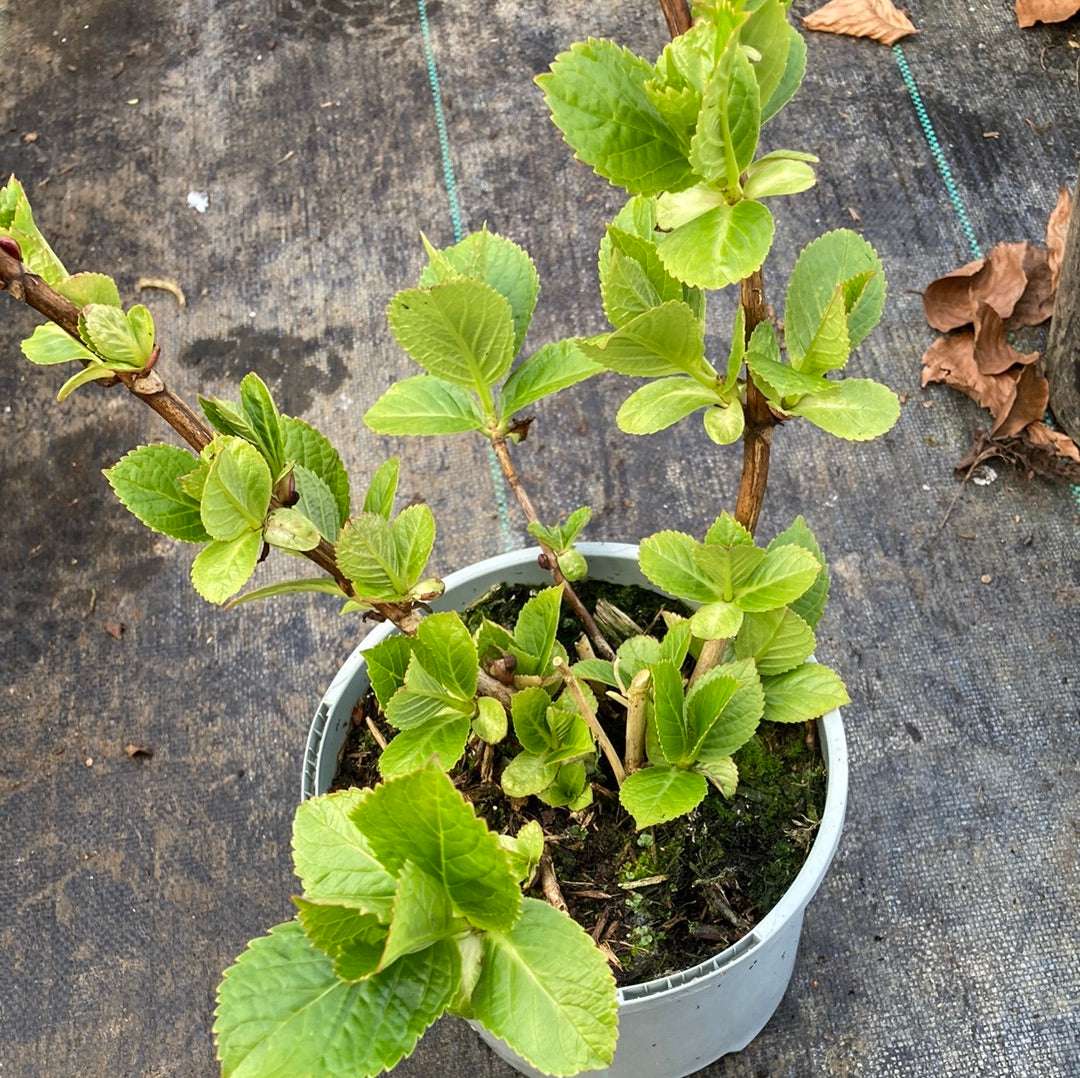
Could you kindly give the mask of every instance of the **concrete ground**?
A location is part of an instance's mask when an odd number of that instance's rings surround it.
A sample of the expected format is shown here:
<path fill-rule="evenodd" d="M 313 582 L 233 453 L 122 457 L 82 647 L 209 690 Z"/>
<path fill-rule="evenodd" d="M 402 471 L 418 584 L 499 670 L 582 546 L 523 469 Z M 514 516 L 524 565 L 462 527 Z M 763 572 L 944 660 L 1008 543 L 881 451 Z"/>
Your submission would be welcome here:
<path fill-rule="evenodd" d="M 834 566 L 834 590 L 818 653 L 844 673 L 855 702 L 845 711 L 853 774 L 847 830 L 833 869 L 809 912 L 795 979 L 775 1019 L 749 1049 L 704 1071 L 713 1076 L 1073 1075 L 1080 1071 L 1077 657 L 1080 599 L 1076 504 L 1068 491 L 1000 469 L 996 483 L 965 489 L 945 528 L 938 527 L 957 489 L 952 470 L 982 418 L 973 404 L 945 389 L 919 390 L 919 358 L 930 338 L 916 292 L 969 255 L 890 50 L 870 42 L 813 35 L 804 92 L 768 131 L 769 144 L 815 150 L 823 159 L 817 188 L 778 205 L 778 238 L 768 278 L 776 297 L 799 246 L 825 228 L 856 225 L 883 255 L 892 291 L 884 323 L 851 364 L 908 396 L 898 428 L 880 443 L 835 443 L 810 428 L 780 431 L 763 535 L 806 513 Z M 190 552 L 145 531 L 115 503 L 99 471 L 135 444 L 169 435 L 122 391 L 90 388 L 57 406 L 57 373 L 29 368 L 17 351 L 35 318 L 5 299 L 0 323 L 5 691 L 0 698 L 0 1076 L 200 1076 L 214 1073 L 210 1020 L 217 977 L 249 938 L 289 913 L 288 834 L 306 729 L 316 702 L 361 629 L 314 596 L 220 613 L 197 598 L 186 582 Z M 382 310 L 422 265 L 417 229 L 448 243 L 450 219 L 415 4 L 407 0 L 40 0 L 0 8 L 6 75 L 3 163 L 26 182 L 42 225 L 70 267 L 112 271 L 129 303 L 140 275 L 176 279 L 190 301 L 183 310 L 164 292 L 142 292 L 158 320 L 166 378 L 185 395 L 224 393 L 250 368 L 267 378 L 284 409 L 332 430 L 357 481 L 391 450 L 404 454 L 404 495 L 426 497 L 441 521 L 436 563 L 446 572 L 500 548 L 492 475 L 479 440 L 387 441 L 365 431 L 360 413 L 409 363 L 389 337 Z M 658 9 L 647 2 L 431 3 L 428 7 L 463 215 L 522 241 L 537 259 L 545 287 L 530 341 L 601 329 L 593 252 L 618 195 L 568 156 L 530 80 L 562 46 L 590 33 L 656 51 L 665 37 Z M 1018 31 L 1007 0 L 911 0 L 920 35 L 903 45 L 981 241 L 1039 239 L 1059 184 L 1076 179 L 1078 24 Z M 715 450 L 695 424 L 640 441 L 618 434 L 612 418 L 626 384 L 603 377 L 542 406 L 521 465 L 549 515 L 589 501 L 597 511 L 589 538 L 633 541 L 662 526 L 698 530 L 734 498 L 738 454 Z M 444 1021 L 397 1074 L 486 1078 L 510 1073 L 465 1027 Z M 208 193 L 205 214 L 188 206 L 189 191 Z M 127 743 L 150 747 L 153 758 L 128 758 Z"/>

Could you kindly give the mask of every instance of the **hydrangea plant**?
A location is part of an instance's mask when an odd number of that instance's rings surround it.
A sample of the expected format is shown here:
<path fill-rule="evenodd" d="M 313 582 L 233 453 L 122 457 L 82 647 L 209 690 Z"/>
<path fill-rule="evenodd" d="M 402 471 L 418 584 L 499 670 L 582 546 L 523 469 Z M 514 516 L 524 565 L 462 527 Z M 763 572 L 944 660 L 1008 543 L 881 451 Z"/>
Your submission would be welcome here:
<path fill-rule="evenodd" d="M 426 504 L 394 511 L 400 464 L 392 458 L 372 473 L 358 505 L 337 449 L 306 421 L 281 414 L 257 374 L 241 379 L 237 401 L 200 397 L 201 415 L 166 388 L 152 316 L 141 304 L 124 311 L 116 282 L 101 273 L 68 273 L 36 226 L 25 192 L 13 177 L 0 193 L 0 280 L 9 293 L 49 318 L 21 346 L 31 363 L 79 365 L 59 391 L 60 400 L 89 382 L 123 386 L 166 420 L 188 445 L 139 445 L 104 473 L 119 499 L 146 527 L 199 548 L 190 571 L 197 592 L 212 603 L 232 604 L 305 590 L 328 593 L 347 611 L 392 621 L 399 631 L 365 653 L 371 687 L 392 734 L 377 758 L 381 783 L 311 799 L 296 811 L 292 850 L 301 888 L 294 917 L 251 943 L 220 983 L 215 1034 L 224 1075 L 375 1075 L 396 1065 L 437 1017 L 450 1012 L 479 1022 L 541 1072 L 566 1076 L 610 1064 L 618 1037 L 615 982 L 603 953 L 563 909 L 529 895 L 545 863 L 545 832 L 534 822 L 509 835 L 491 830 L 453 779 L 474 763 L 512 799 L 532 798 L 569 815 L 587 808 L 597 783 L 616 786 L 628 827 L 647 828 L 689 815 L 708 797 L 731 798 L 740 781 L 734 755 L 764 723 L 806 723 L 849 701 L 839 675 L 810 659 L 830 582 L 822 551 L 802 517 L 762 547 L 755 538 L 774 428 L 800 418 L 842 439 L 870 439 L 890 429 L 900 409 L 888 388 L 841 372 L 881 315 L 886 291 L 882 266 L 870 245 L 848 229 L 828 232 L 802 250 L 788 283 L 781 333 L 765 301 L 762 267 L 774 237 L 769 201 L 813 185 L 815 157 L 798 150 L 762 150 L 764 125 L 792 98 L 804 74 L 805 48 L 781 0 L 713 0 L 695 5 L 693 24 L 663 4 L 679 33 L 653 63 L 608 40 L 571 45 L 538 80 L 554 122 L 578 158 L 629 197 L 599 241 L 599 296 L 610 330 L 542 345 L 521 358 L 540 287 L 536 268 L 522 247 L 485 229 L 441 250 L 425 239 L 426 263 L 416 287 L 396 294 L 387 312 L 394 336 L 422 372 L 393 384 L 363 416 L 371 430 L 385 435 L 478 435 L 490 443 L 553 581 L 520 607 L 513 626 L 485 619 L 471 630 L 458 612 L 429 612 L 443 585 L 428 569 L 437 527 Z M 628 434 L 648 436 L 699 412 L 709 440 L 744 445 L 736 512 L 719 514 L 701 539 L 669 529 L 642 540 L 639 568 L 654 587 L 685 604 L 686 616 L 667 611 L 661 633 L 633 632 L 613 646 L 572 587 L 589 569 L 575 543 L 591 519 L 589 506 L 544 524 L 517 472 L 512 453 L 528 438 L 533 404 L 606 371 L 642 381 L 620 405 L 614 420 Z M 733 285 L 741 290 L 727 349 L 711 356 L 705 346 L 706 292 Z M 271 546 L 312 561 L 323 574 L 243 590 Z M 573 659 L 557 638 L 564 603 L 583 631 Z M 623 718 L 612 736 L 598 718 L 599 700 L 613 701 Z"/>

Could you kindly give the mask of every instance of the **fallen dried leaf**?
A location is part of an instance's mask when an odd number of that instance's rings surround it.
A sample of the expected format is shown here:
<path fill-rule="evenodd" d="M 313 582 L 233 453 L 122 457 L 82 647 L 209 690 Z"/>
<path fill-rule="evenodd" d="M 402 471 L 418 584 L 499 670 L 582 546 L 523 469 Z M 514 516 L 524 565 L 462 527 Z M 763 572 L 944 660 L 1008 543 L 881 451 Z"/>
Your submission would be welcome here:
<path fill-rule="evenodd" d="M 138 758 L 151 758 L 154 754 L 153 749 L 148 747 L 133 743 L 127 743 L 124 748 L 128 757 L 133 759 Z"/>
<path fill-rule="evenodd" d="M 986 263 L 985 259 L 980 259 L 968 263 L 932 281 L 923 292 L 924 311 L 928 324 L 943 333 L 972 323 L 975 310 L 971 295 L 972 280 L 980 274 Z"/>
<path fill-rule="evenodd" d="M 1068 229 L 1072 208 L 1072 200 L 1070 190 L 1066 187 L 1061 187 L 1056 205 L 1048 220 L 1046 236 L 1051 292 L 1056 292 L 1059 283 Z"/>
<path fill-rule="evenodd" d="M 121 640 L 126 627 L 123 623 L 116 621 L 109 620 L 104 622 L 102 626 L 105 632 L 114 639 Z"/>
<path fill-rule="evenodd" d="M 1039 357 L 1039 352 L 1021 353 L 1008 342 L 1005 335 L 1005 322 L 989 304 L 979 302 L 974 321 L 975 326 L 973 348 L 974 358 L 979 370 L 984 374 L 1002 374 L 1015 364 L 1032 365 Z"/>
<path fill-rule="evenodd" d="M 923 357 L 922 385 L 941 382 L 959 390 L 988 410 L 996 421 L 1010 412 L 1017 395 L 1017 376 L 1010 372 L 999 374 L 984 374 L 975 361 L 975 334 L 969 330 L 936 339 L 927 350 Z"/>
<path fill-rule="evenodd" d="M 1049 384 L 1046 378 L 1039 374 L 1032 365 L 1023 370 L 1015 386 L 1015 398 L 1008 412 L 1000 416 L 991 429 L 991 434 L 1001 437 L 1012 437 L 1018 435 L 1030 424 L 1041 421 L 1045 413 L 1049 398 Z"/>
<path fill-rule="evenodd" d="M 1031 446 L 1042 449 L 1046 449 L 1061 457 L 1073 462 L 1080 466 L 1080 447 L 1068 435 L 1063 432 L 1052 429 L 1042 422 L 1032 423 L 1024 432 L 1025 439 Z"/>
<path fill-rule="evenodd" d="M 178 283 L 170 279 L 153 277 L 139 277 L 135 286 L 138 291 L 149 289 L 165 291 L 173 295 L 181 309 L 186 306 L 186 297 Z"/>
<path fill-rule="evenodd" d="M 890 46 L 905 37 L 918 32 L 908 17 L 889 0 L 831 0 L 821 8 L 803 18 L 803 25 L 809 30 L 859 37 L 867 37 Z"/>
<path fill-rule="evenodd" d="M 955 468 L 956 474 L 965 475 L 978 464 L 992 458 L 999 459 L 1019 467 L 1029 478 L 1038 475 L 1049 479 L 1080 483 L 1080 449 L 1066 436 L 1047 427 L 1042 423 L 1033 423 L 1026 428 L 1021 436 L 1016 438 L 994 438 L 989 431 L 979 431 L 970 450 Z M 1019 523 L 1019 516 L 1014 516 L 1014 522 Z"/>
<path fill-rule="evenodd" d="M 1023 265 L 1024 271 L 1027 276 L 1027 284 L 1024 291 L 1018 300 L 1008 321 L 1010 327 L 1040 325 L 1052 316 L 1056 286 L 1052 282 L 1049 254 L 1045 248 L 1028 243 Z"/>
<path fill-rule="evenodd" d="M 1020 28 L 1032 27 L 1037 22 L 1050 23 L 1061 22 L 1080 12 L 1080 2 L 1076 0 L 1016 0 L 1015 10 Z"/>

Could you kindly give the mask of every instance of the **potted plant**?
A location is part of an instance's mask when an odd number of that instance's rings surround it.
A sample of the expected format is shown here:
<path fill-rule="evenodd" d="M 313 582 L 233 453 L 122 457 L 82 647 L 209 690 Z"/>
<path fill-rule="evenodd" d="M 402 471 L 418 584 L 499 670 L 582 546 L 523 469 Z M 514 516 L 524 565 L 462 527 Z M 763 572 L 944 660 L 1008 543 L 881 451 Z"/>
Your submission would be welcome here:
<path fill-rule="evenodd" d="M 399 461 L 386 461 L 354 502 L 342 460 L 328 439 L 302 420 L 282 415 L 255 373 L 241 380 L 237 402 L 200 397 L 201 416 L 164 385 L 151 315 L 142 305 L 124 311 L 115 282 L 101 273 L 68 273 L 37 228 L 24 192 L 14 177 L 0 193 L 0 283 L 48 318 L 22 345 L 34 364 L 80 363 L 60 399 L 89 381 L 121 385 L 160 414 L 195 452 L 165 444 L 139 446 L 104 473 L 122 502 L 151 529 L 198 546 L 191 582 L 207 600 L 228 605 L 299 591 L 323 592 L 379 624 L 336 677 L 311 727 L 292 851 L 302 887 L 294 917 L 252 942 L 222 979 L 215 1031 L 223 1074 L 373 1075 L 393 1067 L 442 1013 L 462 1015 L 525 1074 L 684 1075 L 751 1040 L 775 1010 L 791 975 L 803 913 L 838 843 L 846 792 L 846 755 L 838 707 L 849 702 L 839 675 L 811 658 L 830 580 L 820 548 L 802 517 L 764 546 L 755 541 L 774 428 L 799 417 L 840 438 L 869 439 L 890 429 L 900 410 L 892 391 L 866 379 L 835 377 L 883 311 L 885 279 L 874 250 L 852 231 L 827 232 L 801 252 L 788 284 L 781 335 L 766 303 L 761 269 L 774 232 L 764 199 L 801 192 L 814 183 L 813 156 L 789 149 L 758 153 L 762 127 L 797 91 L 806 53 L 782 0 L 698 3 L 692 28 L 666 3 L 676 36 L 653 64 L 605 40 L 574 44 L 538 79 L 555 122 L 578 157 L 630 196 L 600 241 L 598 278 L 609 331 L 543 345 L 517 364 L 540 288 L 533 263 L 518 245 L 485 230 L 428 255 L 418 286 L 395 295 L 388 312 L 395 338 L 424 371 L 391 386 L 364 416 L 376 433 L 439 436 L 473 433 L 487 440 L 538 544 L 438 579 L 428 571 L 437 526 L 424 503 L 394 511 Z M 621 431 L 648 436 L 698 413 L 712 442 L 744 444 L 736 512 L 719 514 L 702 538 L 665 529 L 635 546 L 579 543 L 590 509 L 542 522 L 512 459 L 530 431 L 530 406 L 604 370 L 642 380 L 615 415 Z M 705 292 L 739 284 L 740 299 L 723 359 L 705 355 Z M 242 591 L 271 546 L 314 562 L 323 573 Z"/>

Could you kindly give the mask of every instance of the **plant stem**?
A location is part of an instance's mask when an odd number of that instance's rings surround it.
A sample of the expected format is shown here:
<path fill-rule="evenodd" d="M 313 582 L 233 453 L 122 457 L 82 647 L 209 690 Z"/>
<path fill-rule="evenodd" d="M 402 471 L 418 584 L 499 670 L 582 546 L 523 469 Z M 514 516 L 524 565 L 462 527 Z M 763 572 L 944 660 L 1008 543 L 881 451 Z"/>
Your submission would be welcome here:
<path fill-rule="evenodd" d="M 689 682 L 689 687 L 693 685 L 718 664 L 723 654 L 727 641 L 723 639 L 719 640 L 704 640 L 700 652 Z"/>
<path fill-rule="evenodd" d="M 743 462 L 735 514 L 736 519 L 753 534 L 756 528 L 767 486 L 772 435 L 776 421 L 766 399 L 754 382 L 751 374 L 747 369 L 746 389 L 745 428 L 743 438 Z M 763 273 L 760 269 L 741 281 L 740 302 L 744 312 L 746 340 L 749 340 L 755 327 L 768 319 L 768 310 L 764 295 Z"/>
<path fill-rule="evenodd" d="M 690 10 L 686 0 L 659 0 L 670 33 L 673 38 L 685 32 L 691 28 L 692 23 Z"/>
<path fill-rule="evenodd" d="M 626 725 L 625 764 L 627 774 L 632 773 L 642 766 L 645 758 L 646 722 L 648 699 L 652 673 L 647 669 L 638 672 L 632 680 L 627 693 L 628 705 Z"/>
<path fill-rule="evenodd" d="M 544 852 L 541 857 L 539 868 L 540 879 L 542 891 L 546 900 L 550 905 L 564 913 L 568 913 L 568 907 L 556 877 L 550 853 Z"/>
<path fill-rule="evenodd" d="M 570 584 L 560 572 L 556 555 L 550 547 L 541 542 L 540 544 L 555 582 L 563 585 L 566 600 L 585 630 L 592 643 L 605 659 L 613 660 L 614 652 L 602 634 L 593 617 L 586 608 Z M 496 436 L 491 438 L 491 444 L 503 474 L 529 523 L 539 523 L 539 518 L 534 506 L 517 473 L 505 438 Z"/>
<path fill-rule="evenodd" d="M 597 741 L 614 774 L 617 784 L 621 786 L 626 776 L 626 771 L 618 754 L 584 695 L 578 680 L 561 657 L 555 657 L 552 661 L 553 665 L 563 679 L 568 690 L 574 698 L 580 712 Z"/>

